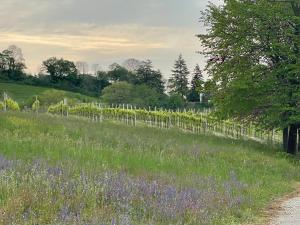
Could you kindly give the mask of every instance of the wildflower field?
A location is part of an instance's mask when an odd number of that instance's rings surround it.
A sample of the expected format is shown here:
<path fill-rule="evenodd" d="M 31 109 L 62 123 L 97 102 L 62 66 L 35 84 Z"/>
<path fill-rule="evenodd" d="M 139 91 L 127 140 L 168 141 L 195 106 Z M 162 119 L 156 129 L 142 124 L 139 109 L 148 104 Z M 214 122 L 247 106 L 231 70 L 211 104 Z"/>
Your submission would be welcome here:
<path fill-rule="evenodd" d="M 45 114 L 0 112 L 0 224 L 36 224 L 133 225 L 144 224 L 148 225 L 215 224 L 247 224 L 261 221 L 262 210 L 274 199 L 290 191 L 295 183 L 300 181 L 299 162 L 280 152 L 280 146 L 267 145 L 249 141 L 237 140 L 198 134 L 186 133 L 178 129 L 166 130 L 139 125 L 132 127 L 116 122 L 95 122 L 82 118 L 64 118 Z"/>

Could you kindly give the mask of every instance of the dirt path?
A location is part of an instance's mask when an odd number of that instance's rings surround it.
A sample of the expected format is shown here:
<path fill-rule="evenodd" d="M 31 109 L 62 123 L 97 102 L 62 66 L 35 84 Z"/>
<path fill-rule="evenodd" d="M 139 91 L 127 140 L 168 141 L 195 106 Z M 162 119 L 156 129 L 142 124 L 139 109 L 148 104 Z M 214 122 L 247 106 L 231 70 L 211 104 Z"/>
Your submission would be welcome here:
<path fill-rule="evenodd" d="M 300 197 L 295 197 L 297 198 L 293 198 L 287 201 L 282 205 L 282 209 L 277 217 L 275 217 L 271 223 L 271 225 L 300 225 Z"/>
<path fill-rule="evenodd" d="M 300 188 L 298 185 L 298 189 L 293 193 L 279 200 L 272 205 L 269 210 L 270 220 L 270 225 L 300 225 Z"/>

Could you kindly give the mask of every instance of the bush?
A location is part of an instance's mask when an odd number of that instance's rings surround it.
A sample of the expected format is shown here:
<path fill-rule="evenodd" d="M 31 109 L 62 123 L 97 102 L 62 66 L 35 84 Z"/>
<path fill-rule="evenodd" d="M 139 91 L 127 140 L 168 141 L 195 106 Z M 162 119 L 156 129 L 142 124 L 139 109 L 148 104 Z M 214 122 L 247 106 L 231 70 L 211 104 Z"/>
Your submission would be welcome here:
<path fill-rule="evenodd" d="M 0 102 L 0 111 L 4 110 L 4 106 L 5 107 L 3 102 Z"/>
<path fill-rule="evenodd" d="M 132 95 L 132 94 L 134 87 L 133 85 L 126 82 L 117 82 L 105 88 L 102 93 L 102 100 L 107 103 L 110 104 L 115 104 L 132 103 L 133 96 Z"/>
<path fill-rule="evenodd" d="M 186 103 L 182 96 L 177 94 L 174 94 L 169 97 L 169 102 L 168 100 L 167 107 L 165 108 L 173 109 L 184 108 Z"/>
<path fill-rule="evenodd" d="M 5 105 L 6 103 L 7 110 L 12 111 L 20 111 L 20 108 L 17 102 L 16 102 L 10 98 L 9 98 L 5 100 Z"/>
<path fill-rule="evenodd" d="M 36 98 L 35 102 L 32 104 L 32 110 L 38 112 L 38 111 L 40 107 L 40 101 Z"/>

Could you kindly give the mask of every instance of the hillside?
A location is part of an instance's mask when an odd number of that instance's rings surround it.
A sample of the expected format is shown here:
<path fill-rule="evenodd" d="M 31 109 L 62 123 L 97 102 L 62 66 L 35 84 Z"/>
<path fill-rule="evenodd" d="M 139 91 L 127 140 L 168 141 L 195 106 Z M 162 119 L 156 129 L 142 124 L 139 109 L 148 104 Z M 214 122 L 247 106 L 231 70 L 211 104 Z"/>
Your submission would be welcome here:
<path fill-rule="evenodd" d="M 157 225 L 170 224 L 189 224 L 193 225 L 204 224 L 240 224 L 245 222 L 258 221 L 263 208 L 275 198 L 291 190 L 292 185 L 300 180 L 299 163 L 284 155 L 277 148 L 250 141 L 234 140 L 206 135 L 185 133 L 176 129 L 166 130 L 145 127 L 141 125 L 133 127 L 111 122 L 98 123 L 83 119 L 70 117 L 69 119 L 53 116 L 16 113 L 0 113 L 0 167 L 2 174 L 0 181 L 0 212 L 5 212 L 0 219 L 0 224 L 100 224 L 153 224 Z"/>
<path fill-rule="evenodd" d="M 46 99 L 47 97 L 47 103 L 50 102 L 56 103 L 56 102 L 61 100 L 65 97 L 67 98 L 85 102 L 89 102 L 97 100 L 96 99 L 92 97 L 87 96 L 77 93 L 50 88 L 34 86 L 26 85 L 22 85 L 10 83 L 0 83 L 0 95 L 2 96 L 4 91 L 5 92 L 12 98 L 22 105 L 26 104 L 25 105 L 30 103 L 35 96 L 40 96 L 38 97 Z"/>

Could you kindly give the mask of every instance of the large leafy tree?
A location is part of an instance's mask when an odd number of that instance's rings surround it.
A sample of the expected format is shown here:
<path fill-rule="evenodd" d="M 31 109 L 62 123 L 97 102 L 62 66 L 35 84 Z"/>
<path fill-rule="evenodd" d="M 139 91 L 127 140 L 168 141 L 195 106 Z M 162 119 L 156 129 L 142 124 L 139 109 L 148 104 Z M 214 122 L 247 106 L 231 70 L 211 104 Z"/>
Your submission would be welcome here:
<path fill-rule="evenodd" d="M 210 57 L 206 68 L 216 86 L 214 95 L 214 102 L 219 110 L 219 115 L 223 117 L 238 118 L 247 121 L 254 121 L 268 128 L 282 129 L 284 134 L 284 146 L 288 153 L 297 154 L 297 131 L 300 127 L 300 55 L 299 48 L 300 36 L 299 27 L 300 23 L 299 18 L 295 14 L 295 4 L 289 4 L 279 1 L 258 0 L 254 1 L 244 0 L 226 0 L 222 7 L 210 4 L 201 19 L 208 27 L 208 34 L 198 35 L 204 48 L 203 54 Z"/>
<path fill-rule="evenodd" d="M 125 81 L 123 82 L 133 83 L 135 79 L 135 75 L 130 71 L 128 70 L 124 67 L 116 63 L 114 63 L 108 68 L 110 69 L 107 73 L 107 77 L 109 81 L 114 83 L 116 82 L 120 82 Z"/>
<path fill-rule="evenodd" d="M 175 61 L 174 69 L 172 71 L 172 75 L 170 79 L 169 80 L 169 88 L 172 94 L 173 93 L 178 94 L 182 96 L 182 97 L 186 97 L 186 96 L 188 92 L 188 81 L 189 71 L 187 67 L 186 63 L 181 54 L 180 53 L 178 60 Z"/>
<path fill-rule="evenodd" d="M 143 84 L 148 86 L 149 87 L 154 89 L 158 92 L 160 93 L 164 93 L 164 82 L 162 77 L 162 73 L 158 70 L 154 70 L 153 67 L 152 62 L 149 60 L 146 61 L 141 63 L 141 64 L 137 70 L 136 71 L 136 84 L 141 85 Z"/>
<path fill-rule="evenodd" d="M 108 103 L 113 104 L 131 104 L 140 107 L 146 107 L 150 106 L 152 107 L 161 105 L 163 100 L 165 96 L 160 94 L 154 89 L 144 84 L 142 85 L 135 85 L 122 81 L 124 82 L 117 82 L 105 88 L 104 89 L 102 93 L 102 100 Z"/>
<path fill-rule="evenodd" d="M 50 76 L 52 80 L 52 81 L 57 82 L 61 80 L 67 79 L 71 81 L 75 81 L 77 79 L 78 71 L 74 62 L 68 60 L 62 59 L 64 58 L 59 59 L 55 57 L 52 57 L 43 62 L 42 69 L 43 70 L 47 72 Z"/>
<path fill-rule="evenodd" d="M 24 78 L 25 77 L 24 70 L 25 68 L 26 70 L 25 60 L 23 56 L 22 50 L 18 47 L 14 45 L 12 45 L 0 53 L 0 72 L 6 74 L 9 79 L 16 80 L 20 80 Z"/>
<path fill-rule="evenodd" d="M 120 81 L 122 82 L 117 82 L 105 88 L 104 89 L 102 92 L 102 96 L 101 96 L 103 101 L 110 104 L 118 104 L 131 103 L 132 99 L 132 91 L 134 87 L 133 85 L 128 83 L 124 81 Z"/>

